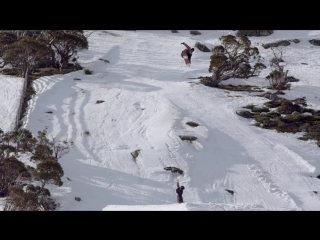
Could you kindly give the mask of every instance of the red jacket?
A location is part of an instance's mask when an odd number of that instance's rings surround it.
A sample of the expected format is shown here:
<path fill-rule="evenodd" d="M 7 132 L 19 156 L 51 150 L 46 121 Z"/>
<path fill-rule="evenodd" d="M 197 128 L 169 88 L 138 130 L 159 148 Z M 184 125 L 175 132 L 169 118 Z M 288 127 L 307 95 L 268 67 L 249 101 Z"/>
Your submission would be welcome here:
<path fill-rule="evenodd" d="M 190 47 L 190 45 L 189 47 L 186 43 L 182 43 L 184 46 L 185 44 L 186 49 L 182 51 L 188 52 L 186 53 L 191 56 L 192 55 L 192 51 Z"/>

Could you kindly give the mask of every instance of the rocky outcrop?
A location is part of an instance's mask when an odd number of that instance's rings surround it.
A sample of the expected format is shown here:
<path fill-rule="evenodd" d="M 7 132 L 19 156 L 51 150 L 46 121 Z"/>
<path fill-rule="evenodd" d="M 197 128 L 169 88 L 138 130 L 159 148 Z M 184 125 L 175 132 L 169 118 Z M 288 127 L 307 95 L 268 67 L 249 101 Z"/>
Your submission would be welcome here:
<path fill-rule="evenodd" d="M 233 195 L 234 195 L 234 191 L 227 189 L 225 189 L 226 191 Z"/>
<path fill-rule="evenodd" d="M 262 48 L 263 46 L 266 50 L 267 49 L 271 47 L 286 46 L 290 45 L 292 43 L 290 42 L 298 43 L 301 41 L 297 39 L 292 39 L 294 40 L 282 40 L 275 42 L 270 43 L 262 44 Z"/>
<path fill-rule="evenodd" d="M 164 170 L 169 171 L 171 171 L 173 173 L 177 173 L 183 175 L 184 174 L 183 170 L 180 169 L 175 167 L 165 167 Z"/>
<path fill-rule="evenodd" d="M 312 39 L 308 41 L 310 42 L 310 43 L 316 46 L 320 46 L 320 40 L 318 39 Z"/>
<path fill-rule="evenodd" d="M 191 141 L 197 140 L 197 137 L 191 136 L 178 136 L 182 139 L 180 140 L 188 141 L 193 142 Z"/>
<path fill-rule="evenodd" d="M 253 118 L 252 113 L 248 111 L 244 110 L 237 110 L 236 113 L 240 116 L 244 117 L 245 118 Z"/>
<path fill-rule="evenodd" d="M 193 30 L 189 32 L 191 33 L 189 34 L 194 35 L 201 35 L 201 32 Z"/>
<path fill-rule="evenodd" d="M 256 37 L 263 36 L 268 36 L 272 34 L 274 30 L 238 30 L 237 34 L 241 34 L 249 37 L 254 36 L 258 36 Z"/>
<path fill-rule="evenodd" d="M 139 150 L 136 150 L 132 152 L 131 153 L 132 157 L 135 159 L 138 157 L 141 150 L 137 149 Z"/>
<path fill-rule="evenodd" d="M 195 47 L 198 47 L 196 48 L 203 52 L 211 52 L 210 49 L 203 44 L 199 43 L 201 42 L 196 42 L 195 45 Z"/>
<path fill-rule="evenodd" d="M 186 124 L 192 127 L 196 127 L 200 125 L 199 124 L 191 121 L 187 122 L 186 123 Z"/>

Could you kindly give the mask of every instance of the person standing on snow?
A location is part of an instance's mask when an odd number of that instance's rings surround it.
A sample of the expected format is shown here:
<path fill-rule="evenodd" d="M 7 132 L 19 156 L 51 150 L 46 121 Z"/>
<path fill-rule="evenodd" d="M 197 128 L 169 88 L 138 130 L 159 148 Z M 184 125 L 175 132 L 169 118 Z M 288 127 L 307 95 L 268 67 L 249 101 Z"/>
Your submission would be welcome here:
<path fill-rule="evenodd" d="M 182 42 L 184 43 L 180 43 L 182 44 L 187 48 L 185 49 L 181 52 L 181 56 L 183 59 L 183 55 L 186 54 L 187 54 L 190 65 L 191 63 L 191 58 L 194 51 L 194 48 L 189 48 L 191 47 L 186 44 L 186 43 Z"/>
<path fill-rule="evenodd" d="M 177 195 L 177 202 L 179 203 L 183 203 L 183 198 L 182 196 L 184 188 L 185 190 L 184 186 L 181 186 L 180 188 L 179 183 L 179 178 L 177 181 L 177 187 L 176 191 Z"/>

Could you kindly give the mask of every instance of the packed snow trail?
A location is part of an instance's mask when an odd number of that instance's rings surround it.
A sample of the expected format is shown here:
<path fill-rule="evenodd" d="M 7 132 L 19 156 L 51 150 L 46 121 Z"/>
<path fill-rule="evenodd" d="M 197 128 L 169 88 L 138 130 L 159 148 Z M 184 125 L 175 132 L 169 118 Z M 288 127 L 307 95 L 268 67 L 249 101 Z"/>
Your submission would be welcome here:
<path fill-rule="evenodd" d="M 10 131 L 14 131 L 16 126 L 16 121 L 18 113 L 20 102 L 22 97 L 22 93 L 24 82 L 24 78 L 16 77 L 8 75 L 1 75 L 0 78 L 1 83 L 0 94 L 0 102 L 1 100 L 0 109 L 1 115 L 5 117 L 0 117 L 0 129 L 5 133 Z M 14 84 L 14 88 L 10 87 Z M 8 121 L 8 119 L 12 119 L 12 121 Z"/>

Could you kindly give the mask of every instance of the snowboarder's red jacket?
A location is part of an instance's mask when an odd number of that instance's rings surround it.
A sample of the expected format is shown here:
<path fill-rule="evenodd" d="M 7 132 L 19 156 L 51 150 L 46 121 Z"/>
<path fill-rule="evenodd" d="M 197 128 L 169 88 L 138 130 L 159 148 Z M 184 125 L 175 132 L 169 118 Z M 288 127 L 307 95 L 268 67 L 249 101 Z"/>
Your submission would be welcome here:
<path fill-rule="evenodd" d="M 184 51 L 189 55 L 191 56 L 192 55 L 192 51 L 190 47 L 190 45 L 189 47 L 186 43 L 182 43 L 184 46 L 185 44 L 186 49 L 184 50 L 182 51 Z"/>

